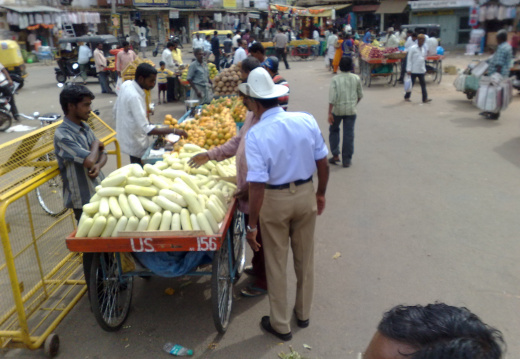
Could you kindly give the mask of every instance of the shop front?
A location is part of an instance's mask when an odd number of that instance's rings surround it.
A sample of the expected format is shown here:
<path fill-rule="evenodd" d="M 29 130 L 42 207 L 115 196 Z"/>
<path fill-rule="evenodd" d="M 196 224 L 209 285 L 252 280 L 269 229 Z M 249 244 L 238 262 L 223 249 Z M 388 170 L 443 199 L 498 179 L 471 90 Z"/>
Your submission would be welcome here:
<path fill-rule="evenodd" d="M 380 5 L 378 4 L 364 4 L 362 5 L 354 5 L 352 8 L 352 12 L 355 13 L 356 19 L 356 29 L 363 30 L 367 30 L 368 28 L 376 30 L 378 32 L 382 30 L 380 27 L 381 23 L 381 14 L 376 13 Z M 363 32 L 361 30 L 360 34 Z"/>
<path fill-rule="evenodd" d="M 474 5 L 474 0 L 435 0 L 431 1 L 409 1 L 411 9 L 410 23 L 415 24 L 436 24 L 440 25 L 440 37 L 441 43 L 444 48 L 462 48 L 469 42 L 471 27 L 469 24 L 470 11 L 470 7 Z"/>
<path fill-rule="evenodd" d="M 408 1 L 406 0 L 385 0 L 381 2 L 379 8 L 374 12 L 381 15 L 380 22 L 381 20 L 380 27 L 383 32 L 389 27 L 394 27 L 394 29 L 399 29 L 401 25 L 409 24 L 409 12 L 407 11 Z"/>

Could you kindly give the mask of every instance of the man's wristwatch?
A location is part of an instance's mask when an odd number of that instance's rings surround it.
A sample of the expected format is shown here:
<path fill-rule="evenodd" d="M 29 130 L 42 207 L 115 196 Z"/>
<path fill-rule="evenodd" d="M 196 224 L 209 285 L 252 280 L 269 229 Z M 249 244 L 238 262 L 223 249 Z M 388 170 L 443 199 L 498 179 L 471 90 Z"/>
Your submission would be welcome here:
<path fill-rule="evenodd" d="M 246 231 L 249 233 L 255 232 L 257 231 L 257 227 L 256 226 L 253 228 L 252 228 L 248 225 L 247 224 Z"/>

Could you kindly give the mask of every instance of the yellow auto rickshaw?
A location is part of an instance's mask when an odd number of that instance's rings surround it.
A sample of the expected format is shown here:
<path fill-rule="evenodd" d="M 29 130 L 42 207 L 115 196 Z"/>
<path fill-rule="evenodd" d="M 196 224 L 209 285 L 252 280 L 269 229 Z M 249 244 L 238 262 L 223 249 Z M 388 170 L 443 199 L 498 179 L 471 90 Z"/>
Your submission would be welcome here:
<path fill-rule="evenodd" d="M 24 84 L 24 80 L 28 75 L 26 72 L 26 68 L 22 54 L 19 46 L 17 42 L 12 40 L 0 40 L 0 63 L 6 68 L 10 75 L 13 81 L 19 82 L 18 90 L 22 88 Z"/>

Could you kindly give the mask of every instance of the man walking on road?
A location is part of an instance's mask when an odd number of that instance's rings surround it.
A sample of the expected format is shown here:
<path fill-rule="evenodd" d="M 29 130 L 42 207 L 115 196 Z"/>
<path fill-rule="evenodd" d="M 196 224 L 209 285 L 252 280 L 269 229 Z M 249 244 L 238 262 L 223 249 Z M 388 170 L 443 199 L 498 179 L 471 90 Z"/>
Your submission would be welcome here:
<path fill-rule="evenodd" d="M 343 57 L 340 61 L 339 65 L 341 73 L 333 77 L 329 91 L 329 108 L 328 112 L 329 132 L 329 143 L 333 157 L 329 158 L 329 163 L 333 164 L 337 164 L 340 160 L 339 156 L 340 152 L 339 148 L 340 140 L 340 125 L 343 121 L 343 132 L 342 159 L 343 167 L 350 167 L 352 157 L 354 150 L 354 127 L 356 119 L 356 106 L 363 97 L 363 93 L 360 79 L 358 75 L 352 73 L 352 57 Z"/>
<path fill-rule="evenodd" d="M 102 93 L 108 93 L 113 94 L 115 93 L 111 88 L 108 81 L 107 61 L 103 53 L 103 44 L 99 43 L 94 51 L 94 57 L 96 69 L 101 88 Z"/>
<path fill-rule="evenodd" d="M 420 84 L 422 93 L 422 99 L 423 103 L 427 103 L 433 101 L 428 98 L 425 80 L 426 67 L 425 64 L 425 58 L 427 54 L 427 50 L 424 45 L 425 41 L 425 34 L 420 34 L 417 38 L 418 44 L 410 47 L 407 57 L 407 65 L 406 70 L 407 74 L 411 76 L 412 86 L 415 84 L 416 79 L 419 79 Z M 410 102 L 411 91 L 406 93 L 404 98 L 406 102 Z"/>
<path fill-rule="evenodd" d="M 294 308 L 297 325 L 302 328 L 308 327 L 312 303 L 314 284 L 314 234 L 316 215 L 322 213 L 325 207 L 325 195 L 328 179 L 327 148 L 315 119 L 310 114 L 299 112 L 286 112 L 278 105 L 278 98 L 287 93 L 287 87 L 275 84 L 265 69 L 258 68 L 250 72 L 247 82 L 239 85 L 239 91 L 243 94 L 245 106 L 261 121 L 250 129 L 246 137 L 246 154 L 248 170 L 247 179 L 250 185 L 249 194 L 249 216 L 246 237 L 253 251 L 258 251 L 260 244 L 256 241 L 258 217 L 262 231 L 270 307 L 270 316 L 264 316 L 260 322 L 263 329 L 284 341 L 292 339 L 290 321 L 292 316 L 289 312 L 287 294 L 287 263 L 290 246 L 292 249 L 297 283 L 296 302 Z M 318 170 L 318 188 L 315 192 L 311 176 Z"/>
<path fill-rule="evenodd" d="M 488 76 L 490 76 L 495 73 L 499 73 L 503 78 L 509 77 L 511 62 L 513 57 L 511 45 L 507 41 L 507 33 L 505 30 L 501 30 L 497 33 L 496 37 L 498 45 L 497 49 L 493 56 L 489 61 Z M 493 120 L 497 120 L 500 116 L 500 108 L 495 112 L 483 112 L 480 114 L 488 119 Z"/>
<path fill-rule="evenodd" d="M 83 84 L 85 85 L 86 84 L 87 76 L 87 71 L 92 53 L 90 48 L 83 42 L 80 46 L 78 52 L 78 62 L 80 69 L 80 74 L 83 80 Z"/>
<path fill-rule="evenodd" d="M 107 163 L 107 157 L 103 143 L 97 139 L 92 129 L 85 122 L 90 117 L 92 100 L 96 97 L 85 86 L 78 85 L 65 87 L 60 94 L 60 104 L 65 115 L 64 121 L 56 128 L 54 139 L 54 148 L 63 183 L 63 191 L 64 207 L 73 209 L 75 218 L 78 222 L 82 214 L 82 207 L 89 202 L 91 197 L 96 193 L 95 189 L 104 178 L 101 168 Z M 83 266 L 87 289 L 89 286 L 90 270 L 93 257 L 93 253 L 83 253 Z"/>
<path fill-rule="evenodd" d="M 214 62 L 218 71 L 220 71 L 220 45 L 218 37 L 218 32 L 214 30 L 214 36 L 211 40 L 211 50 L 215 58 Z"/>
<path fill-rule="evenodd" d="M 125 40 L 122 44 L 123 47 L 123 51 L 118 52 L 116 58 L 116 68 L 118 75 L 121 79 L 122 73 L 128 65 L 132 62 L 137 58 L 137 54 L 132 50 L 130 48 L 129 42 Z"/>
<path fill-rule="evenodd" d="M 287 48 L 288 40 L 287 36 L 283 33 L 283 29 L 280 27 L 277 34 L 276 35 L 273 39 L 273 41 L 275 49 L 275 53 L 279 61 L 283 58 L 283 59 L 286 69 L 289 69 L 289 65 L 287 61 Z"/>

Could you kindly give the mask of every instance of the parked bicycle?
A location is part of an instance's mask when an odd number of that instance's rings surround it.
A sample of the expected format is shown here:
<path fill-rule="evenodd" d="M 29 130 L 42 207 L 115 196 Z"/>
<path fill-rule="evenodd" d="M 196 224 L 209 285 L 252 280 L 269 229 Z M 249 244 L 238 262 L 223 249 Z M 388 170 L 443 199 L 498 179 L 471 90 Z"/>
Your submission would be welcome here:
<path fill-rule="evenodd" d="M 65 213 L 68 209 L 64 207 L 63 198 L 63 184 L 61 176 L 57 176 L 40 186 L 36 188 L 36 194 L 38 202 L 44 211 L 51 216 L 58 217 Z M 41 128 L 54 123 L 60 119 L 62 115 L 55 113 L 49 113 L 41 115 L 37 112 L 35 112 L 32 117 L 24 114 L 20 114 L 20 117 L 30 120 L 35 120 L 40 121 L 40 126 Z M 37 162 L 45 162 L 51 165 L 51 163 L 56 161 L 56 157 L 54 151 L 51 151 L 38 159 Z M 49 138 L 48 142 L 52 143 Z"/>

